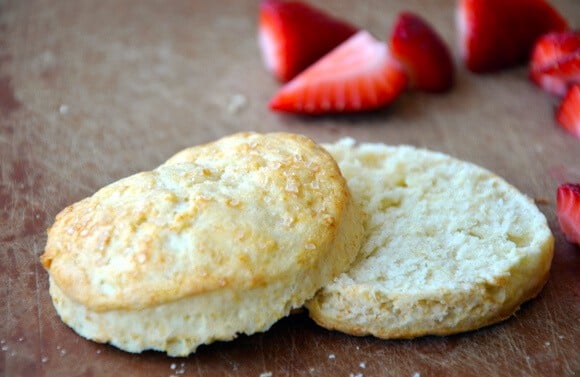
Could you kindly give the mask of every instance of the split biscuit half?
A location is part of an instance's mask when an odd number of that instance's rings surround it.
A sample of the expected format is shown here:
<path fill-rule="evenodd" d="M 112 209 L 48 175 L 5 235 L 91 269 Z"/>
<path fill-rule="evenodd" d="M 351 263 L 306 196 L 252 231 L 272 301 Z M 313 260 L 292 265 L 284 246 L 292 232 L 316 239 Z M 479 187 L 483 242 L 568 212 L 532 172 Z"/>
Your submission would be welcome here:
<path fill-rule="evenodd" d="M 312 318 L 323 327 L 355 335 L 372 335 L 382 338 L 411 338 L 426 335 L 446 335 L 480 328 L 503 320 L 511 316 L 522 303 L 538 294 L 547 280 L 553 254 L 554 240 L 545 217 L 531 200 L 501 178 L 482 168 L 440 153 L 404 146 L 389 146 L 382 144 L 357 144 L 351 139 L 344 139 L 334 144 L 324 145 L 336 159 L 348 183 L 354 198 L 368 215 L 367 238 L 353 267 L 321 290 L 306 305 Z"/>
<path fill-rule="evenodd" d="M 280 133 L 275 134 L 239 133 L 213 142 L 184 150 L 156 169 L 136 174 L 113 183 L 63 210 L 49 230 L 46 248 L 40 260 L 49 273 L 50 293 L 55 307 L 62 320 L 79 334 L 94 341 L 112 344 L 125 351 L 136 352 L 151 349 L 167 352 L 169 356 L 186 356 L 200 345 L 266 330 L 276 321 L 314 295 L 316 291 L 346 269 L 354 260 L 363 241 L 363 214 L 353 201 L 345 181 L 335 161 L 328 152 L 307 137 Z"/>

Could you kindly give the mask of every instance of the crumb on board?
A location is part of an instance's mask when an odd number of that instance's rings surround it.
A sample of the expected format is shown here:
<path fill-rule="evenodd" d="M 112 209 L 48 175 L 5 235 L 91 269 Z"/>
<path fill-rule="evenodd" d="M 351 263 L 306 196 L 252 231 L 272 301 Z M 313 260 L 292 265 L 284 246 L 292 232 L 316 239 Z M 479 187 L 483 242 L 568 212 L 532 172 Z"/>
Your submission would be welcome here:
<path fill-rule="evenodd" d="M 56 346 L 57 352 L 58 350 L 61 355 L 61 356 L 65 356 L 67 354 L 67 350 L 63 347 L 59 345 Z"/>
<path fill-rule="evenodd" d="M 231 114 L 236 114 L 240 112 L 247 104 L 247 99 L 244 95 L 240 94 L 235 94 L 230 97 L 230 98 L 227 104 L 227 111 Z"/>
<path fill-rule="evenodd" d="M 184 374 L 186 370 L 185 369 L 185 363 L 183 362 L 178 365 L 177 363 L 171 363 L 169 366 L 170 370 L 172 371 L 170 375 L 170 377 L 178 377 Z"/>

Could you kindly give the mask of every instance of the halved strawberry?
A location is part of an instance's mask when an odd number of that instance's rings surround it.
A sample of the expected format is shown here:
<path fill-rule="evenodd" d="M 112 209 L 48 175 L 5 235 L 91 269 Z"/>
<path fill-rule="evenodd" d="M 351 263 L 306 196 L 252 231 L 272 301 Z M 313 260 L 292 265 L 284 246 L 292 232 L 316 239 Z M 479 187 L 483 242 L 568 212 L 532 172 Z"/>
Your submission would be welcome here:
<path fill-rule="evenodd" d="M 569 86 L 575 83 L 580 83 L 580 31 L 566 31 L 549 33 L 541 37 L 536 43 L 533 50 L 530 63 L 529 75 L 531 80 L 547 92 L 560 96 L 564 96 Z"/>
<path fill-rule="evenodd" d="M 480 73 L 490 72 L 519 65 L 528 61 L 533 46 L 538 37 L 550 31 L 562 31 L 568 29 L 568 24 L 558 11 L 544 0 L 459 0 L 459 5 L 457 9 L 457 21 L 460 55 L 467 68 L 473 72 Z"/>
<path fill-rule="evenodd" d="M 286 82 L 344 41 L 357 32 L 357 28 L 314 7 L 298 1 L 262 0 L 259 9 L 259 26 L 258 37 L 264 63 L 279 81 Z"/>
<path fill-rule="evenodd" d="M 444 41 L 426 21 L 417 15 L 410 12 L 402 12 L 397 18 L 390 39 L 390 48 L 393 56 L 399 60 L 405 67 L 409 76 L 411 87 L 429 92 L 441 92 L 449 90 L 453 85 L 454 81 L 455 67 L 448 47 Z"/>
<path fill-rule="evenodd" d="M 580 84 L 576 84 L 570 88 L 559 106 L 556 114 L 556 118 L 560 126 L 571 134 L 580 139 Z"/>
<path fill-rule="evenodd" d="M 576 183 L 565 183 L 560 185 L 557 190 L 557 216 L 560 227 L 569 242 L 570 242 L 580 245 L 580 184 Z"/>
<path fill-rule="evenodd" d="M 408 78 L 401 64 L 391 56 L 387 45 L 377 40 L 366 31 L 360 31 L 282 87 L 276 94 L 270 102 L 270 108 L 279 111 L 309 114 L 314 114 L 363 111 L 380 108 L 392 102 L 406 87 Z"/>

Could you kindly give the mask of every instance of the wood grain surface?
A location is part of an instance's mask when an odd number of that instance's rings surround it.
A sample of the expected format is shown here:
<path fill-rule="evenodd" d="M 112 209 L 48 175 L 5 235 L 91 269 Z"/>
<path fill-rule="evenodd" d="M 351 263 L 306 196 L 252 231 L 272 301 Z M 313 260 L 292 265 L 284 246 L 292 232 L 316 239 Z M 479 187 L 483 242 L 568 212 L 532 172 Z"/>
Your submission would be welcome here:
<path fill-rule="evenodd" d="M 558 100 L 530 84 L 525 66 L 491 75 L 473 75 L 458 64 L 457 85 L 448 95 L 433 95 L 408 92 L 385 110 L 369 114 L 312 118 L 280 115 L 268 111 L 266 103 L 280 85 L 263 69 L 256 38 L 257 1 L 148 0 L 140 1 L 92 0 L 0 0 L 0 376 L 257 376 L 347 376 L 573 376 L 580 373 L 580 249 L 566 242 L 556 222 L 555 193 L 559 182 L 580 180 L 580 142 L 555 126 L 553 112 Z M 427 337 L 414 340 L 392 341 L 354 337 L 320 329 L 303 313 L 283 319 L 268 332 L 202 347 L 190 357 L 173 359 L 156 352 L 131 354 L 81 338 L 59 321 L 48 295 L 47 275 L 37 260 L 46 243 L 46 229 L 61 209 L 117 179 L 156 166 L 178 150 L 241 130 L 297 132 L 326 143 L 347 135 L 365 141 L 415 145 L 441 151 L 491 169 L 537 201 L 557 239 L 551 278 L 542 293 L 506 322 L 477 331 L 449 337 Z M 405 8 L 427 18 L 442 34 L 458 60 L 453 0 L 311 1 L 386 40 L 396 14 Z M 575 28 L 580 28 L 580 0 L 552 0 Z"/>

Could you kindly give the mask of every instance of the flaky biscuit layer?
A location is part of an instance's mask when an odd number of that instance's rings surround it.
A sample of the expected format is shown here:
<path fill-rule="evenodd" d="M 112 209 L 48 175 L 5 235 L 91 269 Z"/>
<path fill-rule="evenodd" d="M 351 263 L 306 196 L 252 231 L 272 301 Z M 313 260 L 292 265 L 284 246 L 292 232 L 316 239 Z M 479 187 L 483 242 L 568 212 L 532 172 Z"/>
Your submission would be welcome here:
<path fill-rule="evenodd" d="M 472 164 L 438 153 L 406 146 L 388 146 L 380 144 L 355 144 L 351 138 L 325 146 L 335 158 L 348 182 L 355 199 L 369 216 L 366 240 L 360 256 L 351 269 L 326 286 L 306 304 L 313 319 L 325 327 L 357 335 L 371 334 L 383 338 L 409 338 L 430 334 L 442 335 L 475 329 L 505 319 L 514 313 L 521 303 L 537 295 L 547 280 L 553 254 L 553 237 L 544 216 L 530 199 L 493 173 Z"/>

